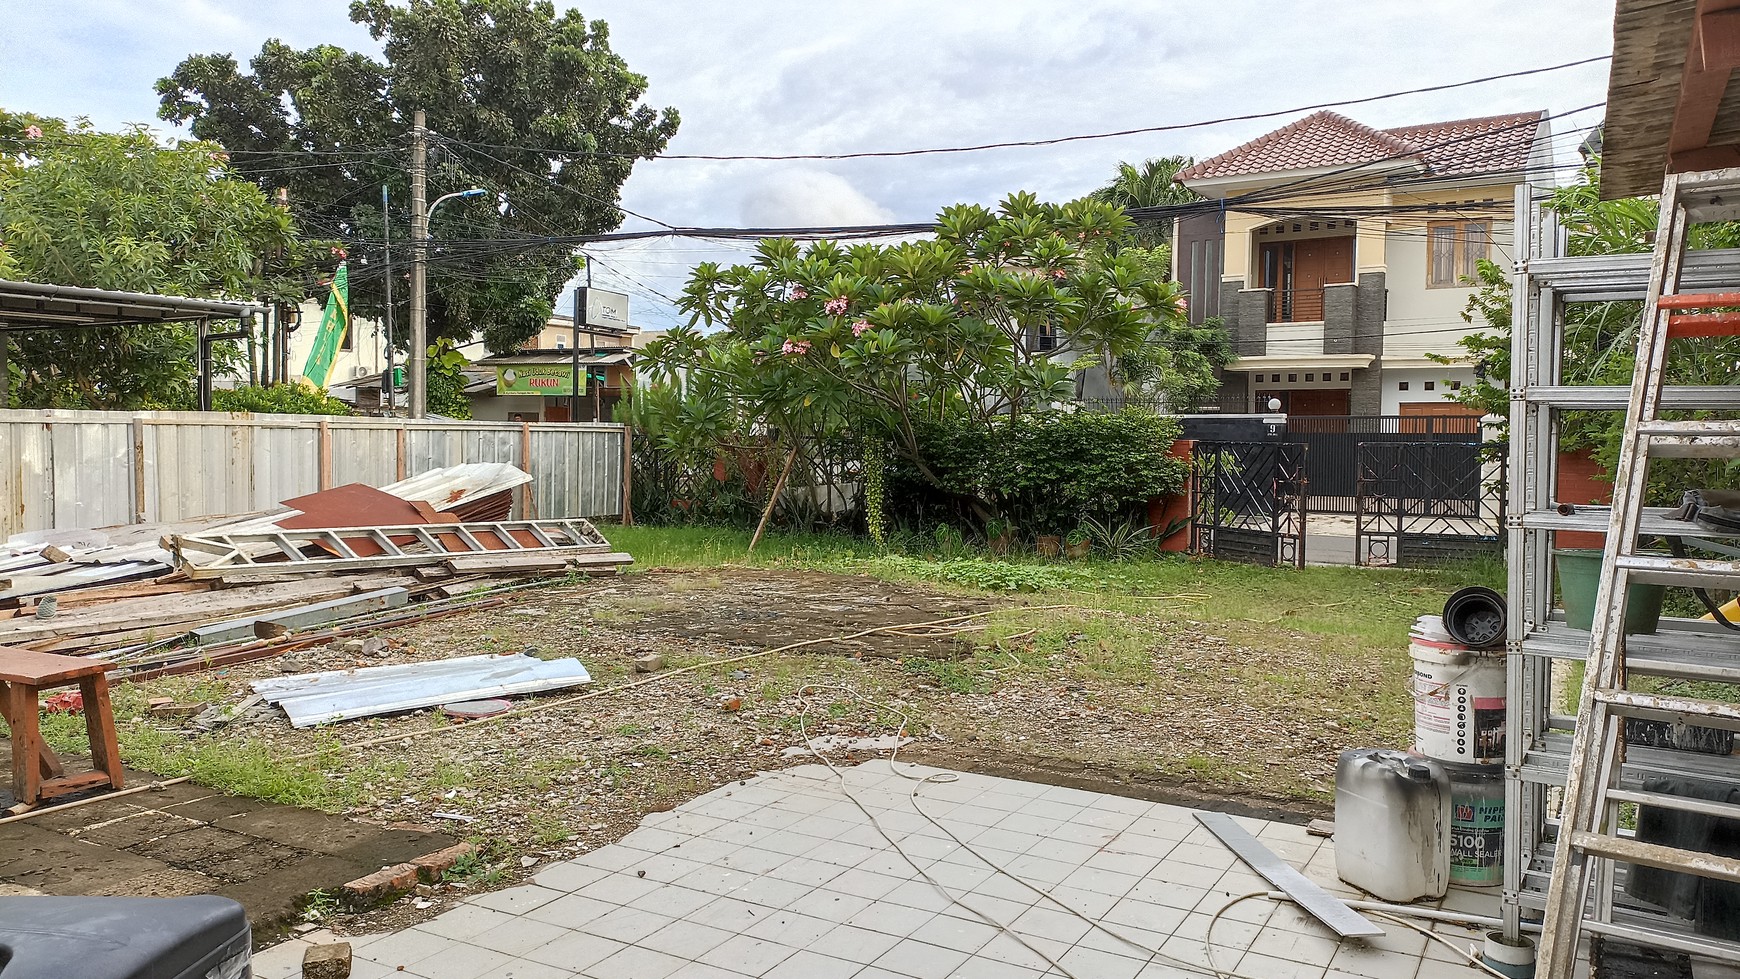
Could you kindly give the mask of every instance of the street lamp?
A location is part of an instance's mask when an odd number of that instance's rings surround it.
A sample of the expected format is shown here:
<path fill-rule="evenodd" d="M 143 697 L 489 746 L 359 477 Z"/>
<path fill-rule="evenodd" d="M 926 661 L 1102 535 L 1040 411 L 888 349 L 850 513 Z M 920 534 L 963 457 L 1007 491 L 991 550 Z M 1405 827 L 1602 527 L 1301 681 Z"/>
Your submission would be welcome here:
<path fill-rule="evenodd" d="M 411 384 L 410 413 L 413 418 L 425 417 L 427 404 L 427 331 L 426 266 L 428 243 L 433 240 L 430 223 L 436 209 L 451 199 L 479 197 L 488 193 L 484 188 L 473 188 L 440 196 L 419 215 L 422 194 L 421 169 L 413 173 L 418 179 L 413 188 L 413 224 L 414 240 L 410 352 Z"/>

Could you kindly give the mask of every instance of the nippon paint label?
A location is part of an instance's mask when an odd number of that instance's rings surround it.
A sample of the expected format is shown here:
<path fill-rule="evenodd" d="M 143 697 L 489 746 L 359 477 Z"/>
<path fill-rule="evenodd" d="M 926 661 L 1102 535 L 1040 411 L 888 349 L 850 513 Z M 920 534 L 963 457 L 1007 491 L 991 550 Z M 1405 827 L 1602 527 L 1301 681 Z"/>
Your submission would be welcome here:
<path fill-rule="evenodd" d="M 1500 784 L 1494 779 L 1491 786 L 1462 783 L 1452 779 L 1452 816 L 1450 842 L 1450 878 L 1452 882 L 1470 886 L 1499 886 L 1502 882 L 1502 861 L 1505 807 Z"/>

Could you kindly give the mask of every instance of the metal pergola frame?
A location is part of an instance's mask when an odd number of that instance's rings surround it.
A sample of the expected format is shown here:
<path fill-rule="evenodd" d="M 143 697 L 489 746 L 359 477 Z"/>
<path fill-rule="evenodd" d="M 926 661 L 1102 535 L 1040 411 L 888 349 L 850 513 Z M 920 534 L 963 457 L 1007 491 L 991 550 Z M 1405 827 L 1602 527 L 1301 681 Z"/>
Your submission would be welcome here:
<path fill-rule="evenodd" d="M 6 334 L 84 328 L 194 323 L 198 337 L 198 400 L 200 410 L 211 410 L 212 389 L 210 348 L 213 342 L 251 337 L 245 324 L 232 331 L 210 333 L 209 324 L 214 320 L 245 321 L 248 317 L 264 315 L 266 307 L 257 304 L 178 297 L 0 279 L 0 407 L 9 399 Z"/>

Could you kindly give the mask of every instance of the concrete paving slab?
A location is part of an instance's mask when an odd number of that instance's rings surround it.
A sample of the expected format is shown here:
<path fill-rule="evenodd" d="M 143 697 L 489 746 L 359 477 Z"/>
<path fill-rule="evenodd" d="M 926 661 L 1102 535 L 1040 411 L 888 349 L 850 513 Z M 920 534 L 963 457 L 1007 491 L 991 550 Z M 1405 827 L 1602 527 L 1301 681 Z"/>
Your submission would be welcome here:
<path fill-rule="evenodd" d="M 545 869 L 528 885 L 478 897 L 408 932 L 361 941 L 359 959 L 416 979 L 619 979 L 797 979 L 921 979 L 1059 976 L 1058 964 L 1080 979 L 1177 979 L 1204 975 L 1210 926 L 1216 965 L 1266 979 L 1447 979 L 1458 966 L 1429 950 L 1425 938 L 1397 926 L 1373 941 L 1342 940 L 1295 907 L 1254 899 L 1226 908 L 1235 896 L 1270 888 L 1195 824 L 1193 810 L 1032 783 L 924 769 L 915 809 L 911 779 L 879 762 L 834 774 L 820 765 L 769 773 L 698 798 L 652 818 L 623 842 Z M 1239 820 L 1294 865 L 1333 873 L 1333 846 L 1287 824 Z M 1497 894 L 1458 891 L 1449 902 L 1479 913 L 1496 911 Z M 844 798 L 849 790 L 877 816 L 880 830 Z M 976 843 L 969 849 L 947 838 L 949 830 Z M 1474 932 L 1445 926 L 1445 932 L 1463 939 Z"/>

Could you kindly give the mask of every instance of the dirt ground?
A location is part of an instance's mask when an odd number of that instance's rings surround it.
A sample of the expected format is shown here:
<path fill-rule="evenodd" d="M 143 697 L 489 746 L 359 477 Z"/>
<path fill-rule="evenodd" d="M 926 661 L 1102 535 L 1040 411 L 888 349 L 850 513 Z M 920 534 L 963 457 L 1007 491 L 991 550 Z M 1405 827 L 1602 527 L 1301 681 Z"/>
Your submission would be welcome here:
<path fill-rule="evenodd" d="M 463 892 L 509 884 L 549 860 L 566 859 L 624 836 L 646 815 L 758 771 L 807 762 L 804 735 L 890 735 L 907 716 L 908 757 L 935 764 L 1188 803 L 1206 800 L 1267 815 L 1320 815 L 1349 720 L 1334 707 L 1266 709 L 1247 677 L 1298 666 L 1299 651 L 1248 649 L 1175 612 L 1134 613 L 1094 610 L 1078 631 L 1063 630 L 1055 645 L 1040 647 L 1034 635 L 1058 635 L 1059 610 L 1029 611 L 1056 598 L 960 592 L 812 572 L 727 568 L 704 572 L 657 572 L 528 590 L 504 606 L 395 631 L 379 658 L 330 647 L 206 675 L 162 678 L 136 685 L 121 700 L 124 744 L 152 744 L 166 762 L 217 773 L 244 791 L 270 791 L 369 823 L 443 832 L 479 843 L 487 858 L 388 908 L 359 913 L 314 903 L 312 913 L 339 930 L 376 930 L 431 916 Z M 129 709 L 150 695 L 233 703 L 245 699 L 248 681 L 277 674 L 469 655 L 487 651 L 578 656 L 593 674 L 593 690 L 636 679 L 634 657 L 660 653 L 667 674 L 702 663 L 703 668 L 615 694 L 569 703 L 573 690 L 520 701 L 541 709 L 517 717 L 458 725 L 433 710 L 296 732 L 274 708 L 260 707 L 216 733 L 193 735 Z M 786 644 L 1001 609 L 1010 614 L 966 620 L 959 634 L 910 627 L 715 667 L 705 664 Z M 325 753 L 284 773 L 273 759 L 315 749 Z M 346 746 L 405 732 L 420 732 L 410 740 L 354 750 Z M 1334 681 L 1356 688 L 1376 681 L 1351 667 Z M 1124 638 L 1115 670 L 1105 663 L 1112 635 Z M 1268 775 L 1285 769 L 1289 791 L 1276 791 Z"/>

